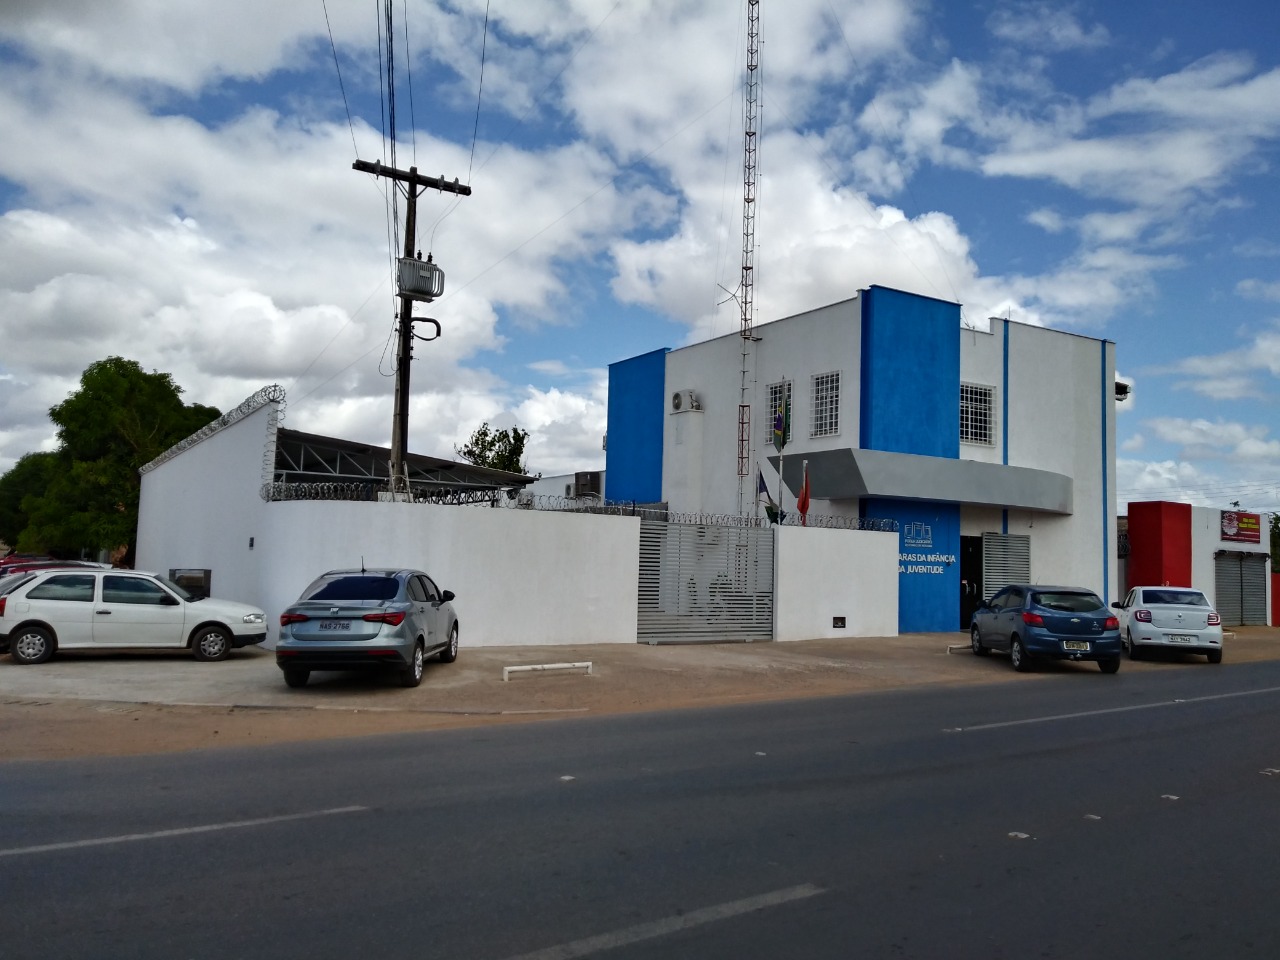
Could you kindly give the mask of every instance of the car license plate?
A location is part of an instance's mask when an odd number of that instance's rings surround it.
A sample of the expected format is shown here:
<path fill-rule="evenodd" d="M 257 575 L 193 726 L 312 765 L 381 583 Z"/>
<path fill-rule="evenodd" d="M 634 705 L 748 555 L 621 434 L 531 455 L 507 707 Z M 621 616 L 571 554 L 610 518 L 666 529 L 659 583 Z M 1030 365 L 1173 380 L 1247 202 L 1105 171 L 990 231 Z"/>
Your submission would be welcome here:
<path fill-rule="evenodd" d="M 1193 636 L 1185 635 L 1168 635 L 1167 638 L 1169 642 L 1176 643 L 1193 643 L 1197 639 Z"/>
<path fill-rule="evenodd" d="M 1088 651 L 1090 646 L 1088 642 L 1084 641 L 1063 641 L 1063 649 L 1071 651 Z"/>
<path fill-rule="evenodd" d="M 338 631 L 349 632 L 351 629 L 351 620 L 346 620 L 327 619 L 319 621 L 319 629 L 322 631 Z"/>

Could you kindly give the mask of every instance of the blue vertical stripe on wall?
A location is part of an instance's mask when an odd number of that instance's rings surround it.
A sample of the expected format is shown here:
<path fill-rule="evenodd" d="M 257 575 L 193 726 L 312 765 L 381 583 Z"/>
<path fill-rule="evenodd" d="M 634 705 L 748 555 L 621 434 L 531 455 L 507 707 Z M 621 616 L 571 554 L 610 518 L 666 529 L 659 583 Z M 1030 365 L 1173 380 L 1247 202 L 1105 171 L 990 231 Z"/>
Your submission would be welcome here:
<path fill-rule="evenodd" d="M 860 396 L 862 448 L 939 457 L 959 458 L 960 307 L 956 304 L 873 285 L 862 294 Z"/>
<path fill-rule="evenodd" d="M 1108 388 L 1114 392 L 1114 387 L 1108 384 L 1107 369 L 1107 341 L 1100 342 L 1101 352 L 1101 390 L 1100 403 L 1101 413 L 1100 434 L 1101 438 L 1102 502 L 1102 540 L 1103 600 L 1109 605 L 1109 538 L 1108 439 L 1107 421 L 1108 405 Z"/>
<path fill-rule="evenodd" d="M 1002 437 L 1003 465 L 1009 465 L 1009 380 L 1010 358 L 1009 352 L 1010 332 L 1010 321 L 1006 319 L 1003 323 L 1003 355 L 1002 359 L 1003 369 L 1002 392 Z M 1002 534 L 1008 535 L 1008 510 L 1004 509 L 1002 513 Z"/>
<path fill-rule="evenodd" d="M 662 498 L 663 431 L 666 395 L 665 370 L 667 347 L 609 365 L 606 466 L 608 497 L 611 501 L 659 502 Z"/>

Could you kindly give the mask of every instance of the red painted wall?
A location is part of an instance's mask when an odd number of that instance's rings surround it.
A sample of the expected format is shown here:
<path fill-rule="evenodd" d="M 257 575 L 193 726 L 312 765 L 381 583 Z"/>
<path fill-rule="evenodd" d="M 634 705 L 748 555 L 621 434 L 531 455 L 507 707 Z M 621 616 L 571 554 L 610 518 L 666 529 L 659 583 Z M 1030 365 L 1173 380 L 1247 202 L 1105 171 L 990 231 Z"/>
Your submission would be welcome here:
<path fill-rule="evenodd" d="M 1191 508 L 1189 504 L 1160 501 L 1130 503 L 1128 517 L 1130 551 L 1126 589 L 1136 585 L 1151 585 L 1192 586 Z"/>

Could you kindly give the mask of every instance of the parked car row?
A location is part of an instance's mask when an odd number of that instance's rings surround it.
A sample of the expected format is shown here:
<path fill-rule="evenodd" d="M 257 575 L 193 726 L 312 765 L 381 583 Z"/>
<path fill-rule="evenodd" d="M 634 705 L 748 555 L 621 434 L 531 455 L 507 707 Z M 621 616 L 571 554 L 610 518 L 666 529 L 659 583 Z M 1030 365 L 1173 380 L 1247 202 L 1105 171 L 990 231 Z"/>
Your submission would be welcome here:
<path fill-rule="evenodd" d="M 1008 653 L 1014 670 L 1029 671 L 1037 658 L 1097 662 L 1102 672 L 1114 674 L 1119 670 L 1123 653 L 1137 661 L 1146 650 L 1173 649 L 1205 655 L 1210 663 L 1221 663 L 1223 639 L 1221 618 L 1201 591 L 1178 587 L 1133 587 L 1124 599 L 1108 606 L 1094 593 L 1084 588 L 1013 583 L 998 592 L 972 615 L 969 644 L 976 655 L 984 656 L 995 650 Z"/>
<path fill-rule="evenodd" d="M 105 568 L 60 566 L 20 572 L 0 580 L 0 644 L 18 664 L 40 664 L 64 650 L 143 649 L 190 650 L 197 660 L 226 660 L 232 650 L 266 640 L 266 614 L 258 607 L 194 595 L 159 574 Z M 451 603 L 455 593 L 441 589 L 426 573 L 413 569 L 332 570 L 317 578 L 280 617 L 280 635 L 275 654 L 287 686 L 304 687 L 313 671 L 373 669 L 395 673 L 403 686 L 418 687 L 429 655 L 451 664 L 458 656 L 459 624 Z"/>

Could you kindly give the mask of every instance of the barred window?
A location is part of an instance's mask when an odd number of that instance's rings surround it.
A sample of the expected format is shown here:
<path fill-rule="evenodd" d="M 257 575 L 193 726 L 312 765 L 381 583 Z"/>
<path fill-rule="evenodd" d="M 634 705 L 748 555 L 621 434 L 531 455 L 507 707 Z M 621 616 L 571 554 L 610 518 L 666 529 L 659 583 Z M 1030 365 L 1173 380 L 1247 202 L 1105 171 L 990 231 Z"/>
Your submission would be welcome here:
<path fill-rule="evenodd" d="M 784 403 L 790 404 L 792 396 L 792 381 L 783 381 L 768 385 L 768 403 L 764 418 L 765 446 L 772 446 L 774 442 L 774 429 L 776 415 L 780 405 Z M 786 435 L 783 443 L 789 443 L 791 439 L 791 425 L 788 419 L 786 426 Z"/>
<path fill-rule="evenodd" d="M 961 384 L 960 393 L 960 442 L 990 445 L 994 445 L 994 387 L 967 384 Z"/>
<path fill-rule="evenodd" d="M 832 436 L 839 433 L 840 372 L 836 371 L 812 376 L 812 413 L 810 437 Z"/>

